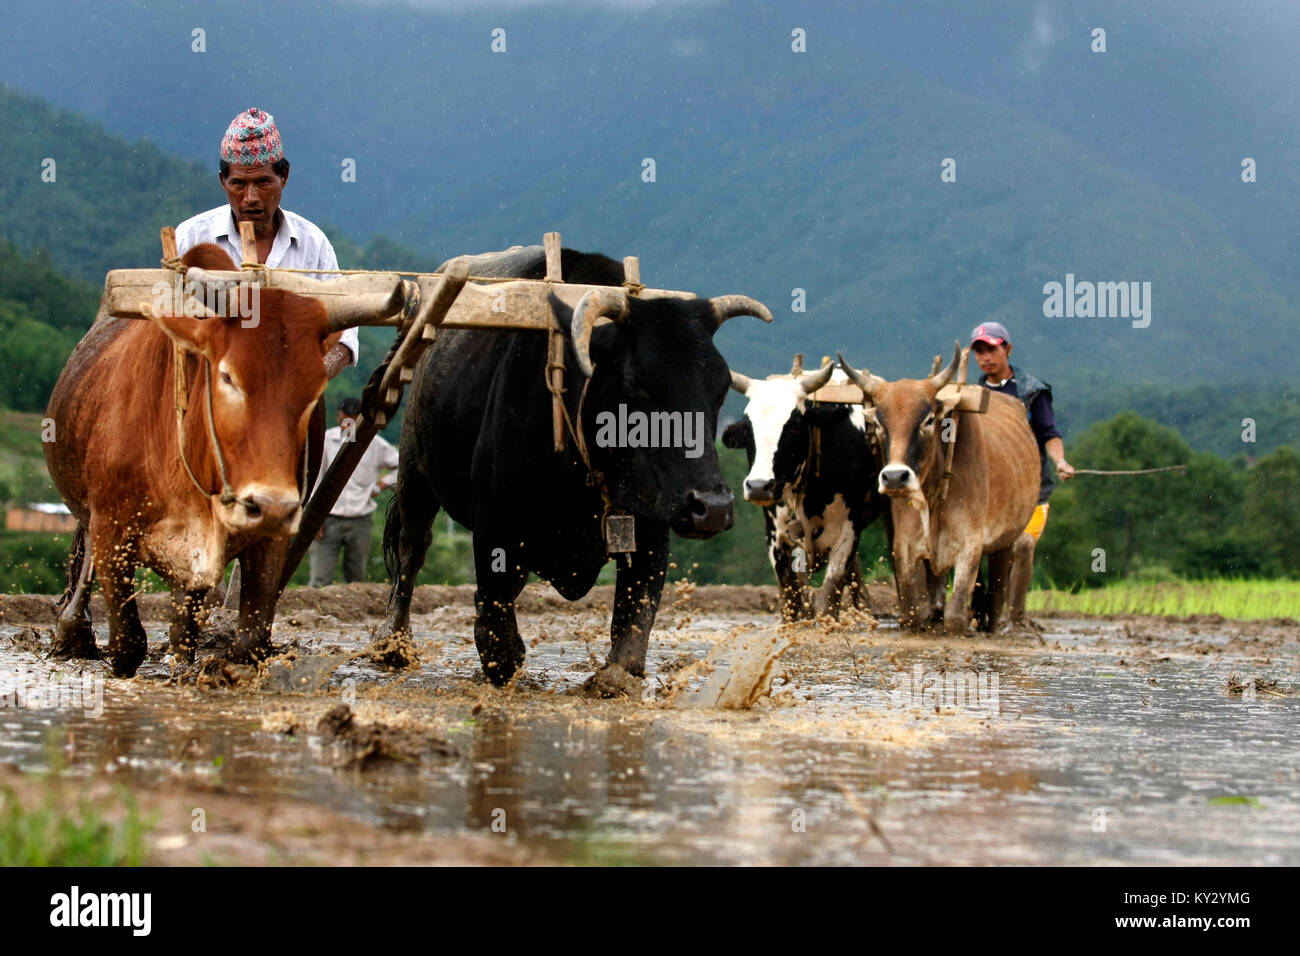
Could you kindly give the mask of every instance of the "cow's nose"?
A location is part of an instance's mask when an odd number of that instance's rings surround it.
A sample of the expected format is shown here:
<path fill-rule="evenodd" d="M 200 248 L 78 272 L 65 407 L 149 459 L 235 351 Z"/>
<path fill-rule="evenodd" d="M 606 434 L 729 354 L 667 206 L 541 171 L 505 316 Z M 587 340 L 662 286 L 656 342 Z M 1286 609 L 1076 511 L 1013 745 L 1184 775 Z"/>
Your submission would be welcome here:
<path fill-rule="evenodd" d="M 774 487 L 775 483 L 773 479 L 746 479 L 744 483 L 745 498 L 750 501 L 771 502 L 774 498 Z"/>
<path fill-rule="evenodd" d="M 715 533 L 729 529 L 734 524 L 734 497 L 728 488 L 723 491 L 706 491 L 690 490 L 686 496 L 687 509 L 694 530 L 704 533 Z"/>
<path fill-rule="evenodd" d="M 277 527 L 291 521 L 297 514 L 300 505 L 297 495 L 280 495 L 264 493 L 256 493 L 239 500 L 243 507 L 250 526 Z"/>
<path fill-rule="evenodd" d="M 880 470 L 880 482 L 882 489 L 900 489 L 906 486 L 912 470 L 905 466 L 891 466 Z"/>

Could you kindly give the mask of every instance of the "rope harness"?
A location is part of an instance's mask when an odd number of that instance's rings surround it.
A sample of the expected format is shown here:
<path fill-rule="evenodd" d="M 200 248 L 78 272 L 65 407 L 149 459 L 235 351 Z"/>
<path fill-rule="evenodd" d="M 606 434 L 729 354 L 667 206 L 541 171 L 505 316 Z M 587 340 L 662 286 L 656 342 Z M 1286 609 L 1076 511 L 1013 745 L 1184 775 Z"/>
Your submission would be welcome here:
<path fill-rule="evenodd" d="M 586 485 L 599 491 L 603 504 L 601 519 L 601 535 L 608 545 L 610 541 L 608 525 L 609 519 L 625 513 L 615 511 L 604 474 L 593 466 L 583 430 L 575 427 L 563 397 L 566 391 L 563 377 L 567 365 L 563 362 L 552 362 L 548 354 L 545 377 L 546 387 L 555 398 L 562 412 L 566 430 L 574 443 L 587 473 Z M 577 410 L 577 416 L 579 424 L 583 421 L 583 413 L 591 379 L 586 378 L 580 395 Z M 550 319 L 553 331 L 560 331 L 558 321 L 552 312 Z M 556 370 L 560 371 L 557 384 L 551 373 Z"/>
<path fill-rule="evenodd" d="M 197 478 L 188 460 L 185 447 L 184 417 L 188 410 L 189 388 L 185 351 L 179 344 L 173 343 L 174 384 L 173 399 L 176 422 L 178 453 L 184 470 L 197 490 L 206 497 L 212 497 L 214 493 L 207 491 Z M 204 378 L 205 406 L 208 434 L 217 464 L 220 483 L 219 500 L 226 507 L 239 500 L 230 486 L 225 456 L 215 429 L 211 360 L 204 354 Z M 301 454 L 300 484 L 301 488 L 299 503 L 300 507 L 305 503 L 310 491 L 308 480 L 310 434 Z M 187 268 L 179 256 L 161 259 L 163 266 L 183 277 Z M 259 272 L 261 282 L 267 275 L 265 266 L 244 269 Z M 414 297 L 418 304 L 418 286 Z"/>

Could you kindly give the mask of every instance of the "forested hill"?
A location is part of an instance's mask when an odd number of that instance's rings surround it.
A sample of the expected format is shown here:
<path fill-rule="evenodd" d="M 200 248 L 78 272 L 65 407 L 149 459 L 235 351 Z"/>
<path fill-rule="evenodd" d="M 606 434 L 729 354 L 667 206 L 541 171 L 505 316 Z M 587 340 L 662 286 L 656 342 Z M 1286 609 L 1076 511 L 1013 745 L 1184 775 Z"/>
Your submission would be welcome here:
<path fill-rule="evenodd" d="M 0 232 L 50 249 L 57 262 L 86 276 L 151 254 L 157 222 L 213 204 L 212 163 L 221 131 L 234 113 L 256 103 L 276 113 L 296 167 L 287 203 L 353 237 L 387 236 L 433 257 L 533 241 L 557 227 L 571 246 L 640 256 L 646 280 L 710 294 L 743 290 L 773 305 L 779 320 L 770 330 L 733 322 L 719 334 L 725 355 L 750 374 L 786 367 L 791 353 L 844 354 L 887 377 L 916 373 L 954 337 L 993 316 L 1011 325 L 1023 363 L 1062 388 L 1098 390 L 1135 383 L 1274 381 L 1295 367 L 1300 158 L 1288 146 L 1300 121 L 1295 98 L 1300 8 L 1266 0 L 1045 3 L 1038 0 L 807 3 L 794 8 L 737 2 L 513 5 L 292 0 L 262 7 L 252 21 L 237 7 L 51 0 L 10 10 L 0 46 L 0 80 L 196 162 L 179 176 L 156 149 L 135 144 L 124 168 L 94 153 L 102 143 L 64 116 L 53 129 L 5 123 L 1 155 L 9 172 Z M 1046 318 L 1044 283 L 1082 280 L 1151 282 L 1151 325 L 1135 329 L 1127 318 Z M 42 156 L 62 157 L 61 199 L 35 178 Z M 100 168 L 107 206 L 88 228 L 85 187 Z M 1092 29 L 1107 28 L 1107 52 L 1092 52 Z M 1258 163 L 1257 182 L 1241 181 L 1245 157 Z M 955 183 L 940 182 L 943 159 L 954 159 Z M 804 289 L 808 311 L 793 312 L 794 289 Z M 792 29 L 805 31 L 806 52 L 793 51 Z M 344 160 L 356 160 L 356 182 L 339 175 Z M 504 30 L 504 53 L 492 53 L 492 30 Z M 656 160 L 655 182 L 642 180 L 645 159 Z M 205 52 L 193 52 L 193 30 L 204 30 Z M 86 261 L 64 261 L 78 245 Z"/>

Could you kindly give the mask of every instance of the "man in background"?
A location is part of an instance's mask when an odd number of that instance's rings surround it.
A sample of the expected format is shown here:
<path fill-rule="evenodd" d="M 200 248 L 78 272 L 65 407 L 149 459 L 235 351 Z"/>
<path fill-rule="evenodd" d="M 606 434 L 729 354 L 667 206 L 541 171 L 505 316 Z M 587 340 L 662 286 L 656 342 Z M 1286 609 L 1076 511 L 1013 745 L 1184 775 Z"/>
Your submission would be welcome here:
<path fill-rule="evenodd" d="M 332 583 L 341 550 L 343 554 L 344 581 L 366 581 L 366 568 L 370 552 L 373 514 L 376 509 L 375 497 L 394 482 L 398 458 L 398 450 L 380 436 L 376 434 L 359 462 L 310 548 L 310 586 L 323 587 Z M 326 430 L 321 471 L 322 478 L 345 442 L 352 440 L 361 406 L 359 398 L 348 397 L 339 402 L 337 414 L 338 426 Z"/>
<path fill-rule="evenodd" d="M 1027 593 L 1032 576 L 1034 550 L 1046 523 L 1049 507 L 1048 500 L 1054 487 L 1049 458 L 1062 481 L 1070 480 L 1075 471 L 1065 458 L 1062 434 L 1056 426 L 1050 385 L 1010 364 L 1011 344 L 1008 331 L 1000 322 L 986 322 L 973 329 L 970 346 L 982 372 L 979 384 L 1020 400 L 1024 406 L 1040 452 L 1040 486 L 1038 504 L 1024 533 L 1016 544 L 1009 588 L 1010 615 L 1013 622 L 1023 622 Z"/>

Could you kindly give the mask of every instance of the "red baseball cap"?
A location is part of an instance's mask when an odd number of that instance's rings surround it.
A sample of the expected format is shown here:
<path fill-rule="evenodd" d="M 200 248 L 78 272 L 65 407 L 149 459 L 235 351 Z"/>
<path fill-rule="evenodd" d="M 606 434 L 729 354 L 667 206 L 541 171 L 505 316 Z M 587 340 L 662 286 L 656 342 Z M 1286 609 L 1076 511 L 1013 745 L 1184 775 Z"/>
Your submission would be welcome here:
<path fill-rule="evenodd" d="M 983 342 L 995 346 L 1009 342 L 1009 333 L 1001 323 L 995 322 L 987 322 L 981 324 L 974 329 L 971 335 L 971 347 L 977 342 Z"/>

